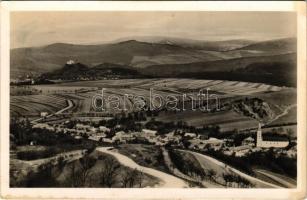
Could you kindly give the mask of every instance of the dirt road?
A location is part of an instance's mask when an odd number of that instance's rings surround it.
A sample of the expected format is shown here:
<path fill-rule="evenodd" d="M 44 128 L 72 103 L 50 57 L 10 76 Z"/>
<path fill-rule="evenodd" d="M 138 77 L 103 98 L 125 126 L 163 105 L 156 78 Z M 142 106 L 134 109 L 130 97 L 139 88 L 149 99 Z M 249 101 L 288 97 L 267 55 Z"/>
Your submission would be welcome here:
<path fill-rule="evenodd" d="M 161 184 L 156 187 L 169 188 L 187 188 L 188 184 L 184 181 L 181 179 L 163 172 L 150 168 L 142 166 L 141 166 L 136 163 L 131 159 L 130 158 L 115 151 L 110 149 L 110 147 L 100 147 L 95 150 L 105 153 L 109 154 L 113 156 L 123 165 L 129 167 L 133 169 L 136 169 L 150 175 L 155 177 L 161 180 Z"/>
<path fill-rule="evenodd" d="M 227 167 L 228 170 L 248 180 L 253 184 L 254 184 L 256 188 L 281 188 L 281 187 L 274 184 L 269 183 L 261 180 L 257 178 L 253 177 L 238 170 L 228 165 L 209 156 L 204 155 L 199 153 L 187 150 L 182 150 L 180 151 L 185 151 L 190 153 L 194 155 L 197 159 L 205 159 L 208 163 L 208 161 L 212 162 L 221 167 Z"/>

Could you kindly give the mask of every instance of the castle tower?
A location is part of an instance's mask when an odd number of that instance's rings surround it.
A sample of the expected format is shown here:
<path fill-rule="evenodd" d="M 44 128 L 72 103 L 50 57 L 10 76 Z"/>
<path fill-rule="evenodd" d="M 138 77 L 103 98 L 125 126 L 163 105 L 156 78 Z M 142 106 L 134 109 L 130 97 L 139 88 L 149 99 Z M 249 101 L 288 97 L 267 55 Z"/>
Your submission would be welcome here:
<path fill-rule="evenodd" d="M 262 145 L 262 134 L 261 127 L 261 123 L 259 123 L 257 133 L 257 138 L 256 145 L 257 147 L 261 147 Z"/>
<path fill-rule="evenodd" d="M 70 60 L 66 62 L 67 65 L 71 65 L 75 63 L 73 60 Z"/>

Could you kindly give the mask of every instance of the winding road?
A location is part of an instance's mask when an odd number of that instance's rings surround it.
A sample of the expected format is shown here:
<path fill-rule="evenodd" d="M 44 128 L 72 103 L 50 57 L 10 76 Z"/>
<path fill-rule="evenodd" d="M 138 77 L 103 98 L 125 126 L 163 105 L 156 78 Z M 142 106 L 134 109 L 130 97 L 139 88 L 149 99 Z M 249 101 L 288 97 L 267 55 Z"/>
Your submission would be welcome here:
<path fill-rule="evenodd" d="M 160 184 L 156 187 L 163 188 L 187 188 L 189 187 L 187 183 L 181 179 L 166 173 L 150 168 L 142 166 L 141 166 L 128 157 L 117 152 L 113 151 L 112 151 L 110 147 L 99 147 L 95 150 L 105 153 L 109 154 L 113 156 L 123 165 L 127 167 L 129 167 L 133 169 L 136 169 L 142 172 L 155 177 L 161 180 Z"/>
<path fill-rule="evenodd" d="M 58 111 L 57 112 L 46 116 L 45 119 L 48 118 L 49 118 L 56 114 L 60 114 L 69 109 L 73 107 L 73 103 L 72 100 L 67 100 L 68 105 L 66 105 L 68 106 Z M 42 120 L 43 119 L 45 118 L 43 117 L 36 119 L 30 122 L 33 124 L 34 124 Z"/>
<path fill-rule="evenodd" d="M 280 186 L 270 183 L 263 181 L 257 178 L 253 177 L 238 170 L 228 165 L 224 165 L 226 164 L 213 158 L 209 156 L 204 155 L 199 153 L 187 150 L 179 150 L 182 151 L 188 152 L 192 154 L 197 157 L 196 158 L 200 159 L 202 158 L 210 161 L 211 162 L 215 163 L 215 164 L 220 166 L 223 167 L 227 166 L 227 169 L 232 172 L 248 180 L 252 183 L 258 188 L 281 188 Z"/>
<path fill-rule="evenodd" d="M 163 155 L 165 163 L 168 168 L 171 172 L 173 174 L 183 179 L 185 179 L 194 182 L 198 182 L 200 181 L 195 179 L 183 173 L 178 169 L 175 167 L 170 158 L 169 155 L 168 151 L 164 148 L 162 148 Z M 201 184 L 206 188 L 223 188 L 223 186 L 216 184 L 212 182 L 206 181 L 201 181 Z"/>
<path fill-rule="evenodd" d="M 273 173 L 268 171 L 259 169 L 260 170 L 256 170 L 257 172 L 262 174 L 267 177 L 277 182 L 285 187 L 290 188 L 296 188 L 296 184 L 294 180 L 290 181 L 290 178 L 287 179 L 283 177 L 279 177 Z"/>

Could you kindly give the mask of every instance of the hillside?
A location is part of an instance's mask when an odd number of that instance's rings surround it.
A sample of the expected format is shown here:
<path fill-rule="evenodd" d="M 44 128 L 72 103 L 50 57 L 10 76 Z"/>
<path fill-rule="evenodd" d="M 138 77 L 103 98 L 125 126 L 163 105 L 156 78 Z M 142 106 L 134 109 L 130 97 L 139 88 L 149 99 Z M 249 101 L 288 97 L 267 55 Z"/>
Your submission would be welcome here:
<path fill-rule="evenodd" d="M 276 85 L 295 86 L 296 84 L 296 53 L 295 53 L 281 55 L 267 56 L 247 57 L 223 60 L 204 62 L 199 62 L 184 64 L 161 65 L 151 66 L 147 67 L 143 72 L 145 74 L 149 74 L 153 76 L 166 77 L 178 77 L 214 79 L 231 80 L 243 81 L 260 82 L 268 83 Z"/>
<path fill-rule="evenodd" d="M 45 79 L 49 79 L 74 80 L 92 80 L 108 78 L 128 78 L 143 77 L 134 69 L 128 66 L 124 66 L 115 64 L 107 63 L 100 64 L 91 68 L 83 64 L 79 63 L 74 63 L 76 64 L 66 64 L 60 69 L 56 70 L 52 72 L 45 73 L 41 75 L 41 78 Z"/>
<path fill-rule="evenodd" d="M 181 39 L 177 38 L 163 38 L 147 38 L 145 42 L 133 40 L 127 40 L 115 43 L 95 45 L 78 45 L 61 43 L 57 43 L 41 47 L 20 48 L 11 50 L 11 73 L 12 77 L 31 72 L 41 73 L 55 70 L 61 68 L 66 61 L 71 59 L 85 64 L 91 67 L 101 63 L 111 63 L 125 65 L 130 65 L 136 67 L 146 67 L 151 65 L 170 64 L 176 64 L 200 62 L 243 57 L 273 55 L 292 52 L 296 52 L 295 47 L 295 39 L 291 38 L 256 43 L 251 41 L 243 40 L 234 40 L 213 42 Z"/>
<path fill-rule="evenodd" d="M 101 63 L 110 63 L 124 65 L 130 65 L 133 59 L 143 58 L 142 61 L 146 61 L 150 57 L 161 55 L 184 56 L 186 57 L 186 62 L 200 61 L 217 60 L 219 57 L 207 54 L 203 52 L 196 50 L 175 45 L 163 44 L 156 44 L 143 42 L 139 42 L 134 40 L 127 41 L 113 44 L 91 45 L 78 45 L 58 43 L 42 47 L 32 48 L 27 48 L 11 49 L 11 73 L 13 77 L 25 73 L 32 71 L 36 71 L 37 73 L 48 72 L 61 68 L 63 64 L 68 60 L 74 60 L 85 64 L 89 66 L 94 66 Z M 174 59 L 170 58 L 171 63 L 176 57 Z M 191 58 L 191 61 L 187 58 Z"/>
<path fill-rule="evenodd" d="M 296 38 L 282 38 L 284 39 L 280 39 L 265 41 L 256 43 L 245 46 L 246 47 L 238 48 L 241 50 L 245 50 L 262 51 L 265 49 L 266 52 L 285 53 L 288 51 L 288 53 L 291 52 L 296 52 Z"/>
<path fill-rule="evenodd" d="M 226 51 L 235 49 L 247 46 L 248 45 L 256 43 L 254 42 L 256 41 L 239 39 L 235 40 L 215 41 L 207 41 L 188 39 L 172 37 L 154 36 L 145 36 L 143 37 L 128 37 L 117 40 L 114 42 L 120 42 L 128 40 L 136 40 L 142 42 L 152 43 L 165 44 L 169 44 L 192 48 L 201 50 L 212 51 Z"/>

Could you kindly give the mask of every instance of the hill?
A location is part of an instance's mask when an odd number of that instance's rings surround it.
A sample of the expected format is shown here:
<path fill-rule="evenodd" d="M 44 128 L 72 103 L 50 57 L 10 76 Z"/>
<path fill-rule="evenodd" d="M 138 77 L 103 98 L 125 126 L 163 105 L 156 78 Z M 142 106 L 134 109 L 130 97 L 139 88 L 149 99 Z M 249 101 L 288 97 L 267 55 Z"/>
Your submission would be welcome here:
<path fill-rule="evenodd" d="M 39 73 L 51 71 L 58 69 L 68 60 L 74 60 L 77 62 L 81 62 L 91 67 L 101 63 L 110 63 L 124 65 L 130 65 L 134 62 L 141 61 L 137 58 L 143 58 L 142 62 L 145 61 L 150 57 L 161 55 L 185 56 L 187 58 L 186 62 L 191 62 L 198 60 L 204 61 L 209 60 L 216 60 L 221 58 L 216 56 L 210 55 L 200 51 L 175 45 L 165 44 L 156 44 L 136 41 L 134 40 L 130 40 L 113 44 L 91 45 L 79 45 L 58 43 L 42 47 L 11 49 L 11 73 L 13 77 L 33 71 Z M 174 59 L 170 58 L 171 64 Z M 191 61 L 187 59 L 189 58 L 193 59 Z M 136 57 L 137 61 L 133 60 Z"/>
<path fill-rule="evenodd" d="M 69 80 L 94 80 L 108 78 L 128 78 L 143 77 L 134 69 L 128 66 L 124 66 L 115 64 L 107 63 L 100 64 L 91 68 L 83 64 L 79 63 L 74 63 L 76 64 L 66 64 L 60 69 L 56 70 L 52 72 L 45 73 L 41 75 L 41 78 L 46 79 L 50 79 L 50 80 L 54 79 Z"/>
<path fill-rule="evenodd" d="M 275 52 L 276 54 L 279 53 L 279 54 L 284 53 L 296 52 L 296 46 L 297 46 L 296 42 L 296 38 L 282 38 L 284 39 L 280 39 L 265 41 L 252 44 L 246 46 L 238 49 L 236 50 L 246 50 L 261 51 L 265 50 L 267 52 Z"/>
<path fill-rule="evenodd" d="M 154 36 L 142 36 L 144 37 L 138 36 L 140 37 L 130 37 L 122 38 L 118 40 L 114 41 L 115 42 L 120 42 L 128 40 L 136 40 L 142 42 L 150 43 L 167 44 L 177 45 L 179 46 L 192 48 L 201 50 L 214 51 L 224 51 L 231 50 L 247 46 L 248 45 L 255 43 L 255 42 L 256 41 L 239 39 L 235 40 L 213 41 L 208 41 L 198 40 L 179 38 L 174 37 Z"/>
<path fill-rule="evenodd" d="M 91 67 L 101 63 L 111 63 L 125 65 L 130 65 L 134 67 L 146 67 L 151 65 L 170 64 L 178 64 L 210 61 L 243 57 L 274 55 L 292 52 L 296 52 L 295 48 L 295 39 L 291 38 L 261 42 L 256 43 L 248 40 L 240 40 L 218 41 L 217 42 L 207 41 L 190 40 L 177 38 L 153 37 L 139 38 L 147 42 L 132 40 L 127 40 L 119 42 L 107 44 L 93 45 L 78 45 L 61 43 L 57 43 L 41 47 L 20 48 L 11 50 L 11 76 L 14 77 L 31 72 L 41 73 L 55 70 L 61 68 L 66 61 L 71 59 L 85 64 Z"/>
<path fill-rule="evenodd" d="M 275 82 L 281 85 L 294 85 L 294 81 L 292 75 L 295 76 L 296 56 L 296 38 L 288 38 L 259 42 L 244 40 L 216 41 L 218 42 L 206 41 L 190 40 L 178 38 L 156 37 L 139 38 L 143 41 L 131 40 L 118 41 L 114 43 L 94 45 L 78 45 L 61 43 L 57 43 L 41 47 L 12 49 L 11 52 L 11 78 L 15 78 L 21 75 L 26 75 L 31 73 L 35 75 L 60 70 L 67 60 L 74 60 L 77 62 L 82 63 L 90 69 L 102 63 L 120 65 L 120 69 L 117 73 L 138 74 L 142 74 L 147 76 L 170 77 L 215 78 L 231 80 L 237 80 L 254 81 L 267 82 L 271 83 L 276 80 L 270 80 L 278 75 L 280 79 Z M 124 66 L 129 66 L 129 72 L 123 72 Z M 96 68 L 94 71 L 99 74 L 101 70 Z M 102 72 L 106 73 L 104 65 Z M 290 71 L 291 79 L 287 76 Z M 77 76 L 76 72 L 71 74 Z M 245 75 L 249 75 L 246 77 L 240 77 Z M 82 76 L 82 70 L 79 69 Z M 93 76 L 96 77 L 94 72 Z"/>
<path fill-rule="evenodd" d="M 204 62 L 199 62 L 184 64 L 176 64 L 162 65 L 150 66 L 144 69 L 143 73 L 153 75 L 151 76 L 166 77 L 181 77 L 192 78 L 215 79 L 227 80 L 246 81 L 268 83 L 275 85 L 288 86 L 296 86 L 296 53 L 291 53 L 289 54 L 267 56 L 247 57 L 223 60 Z"/>

